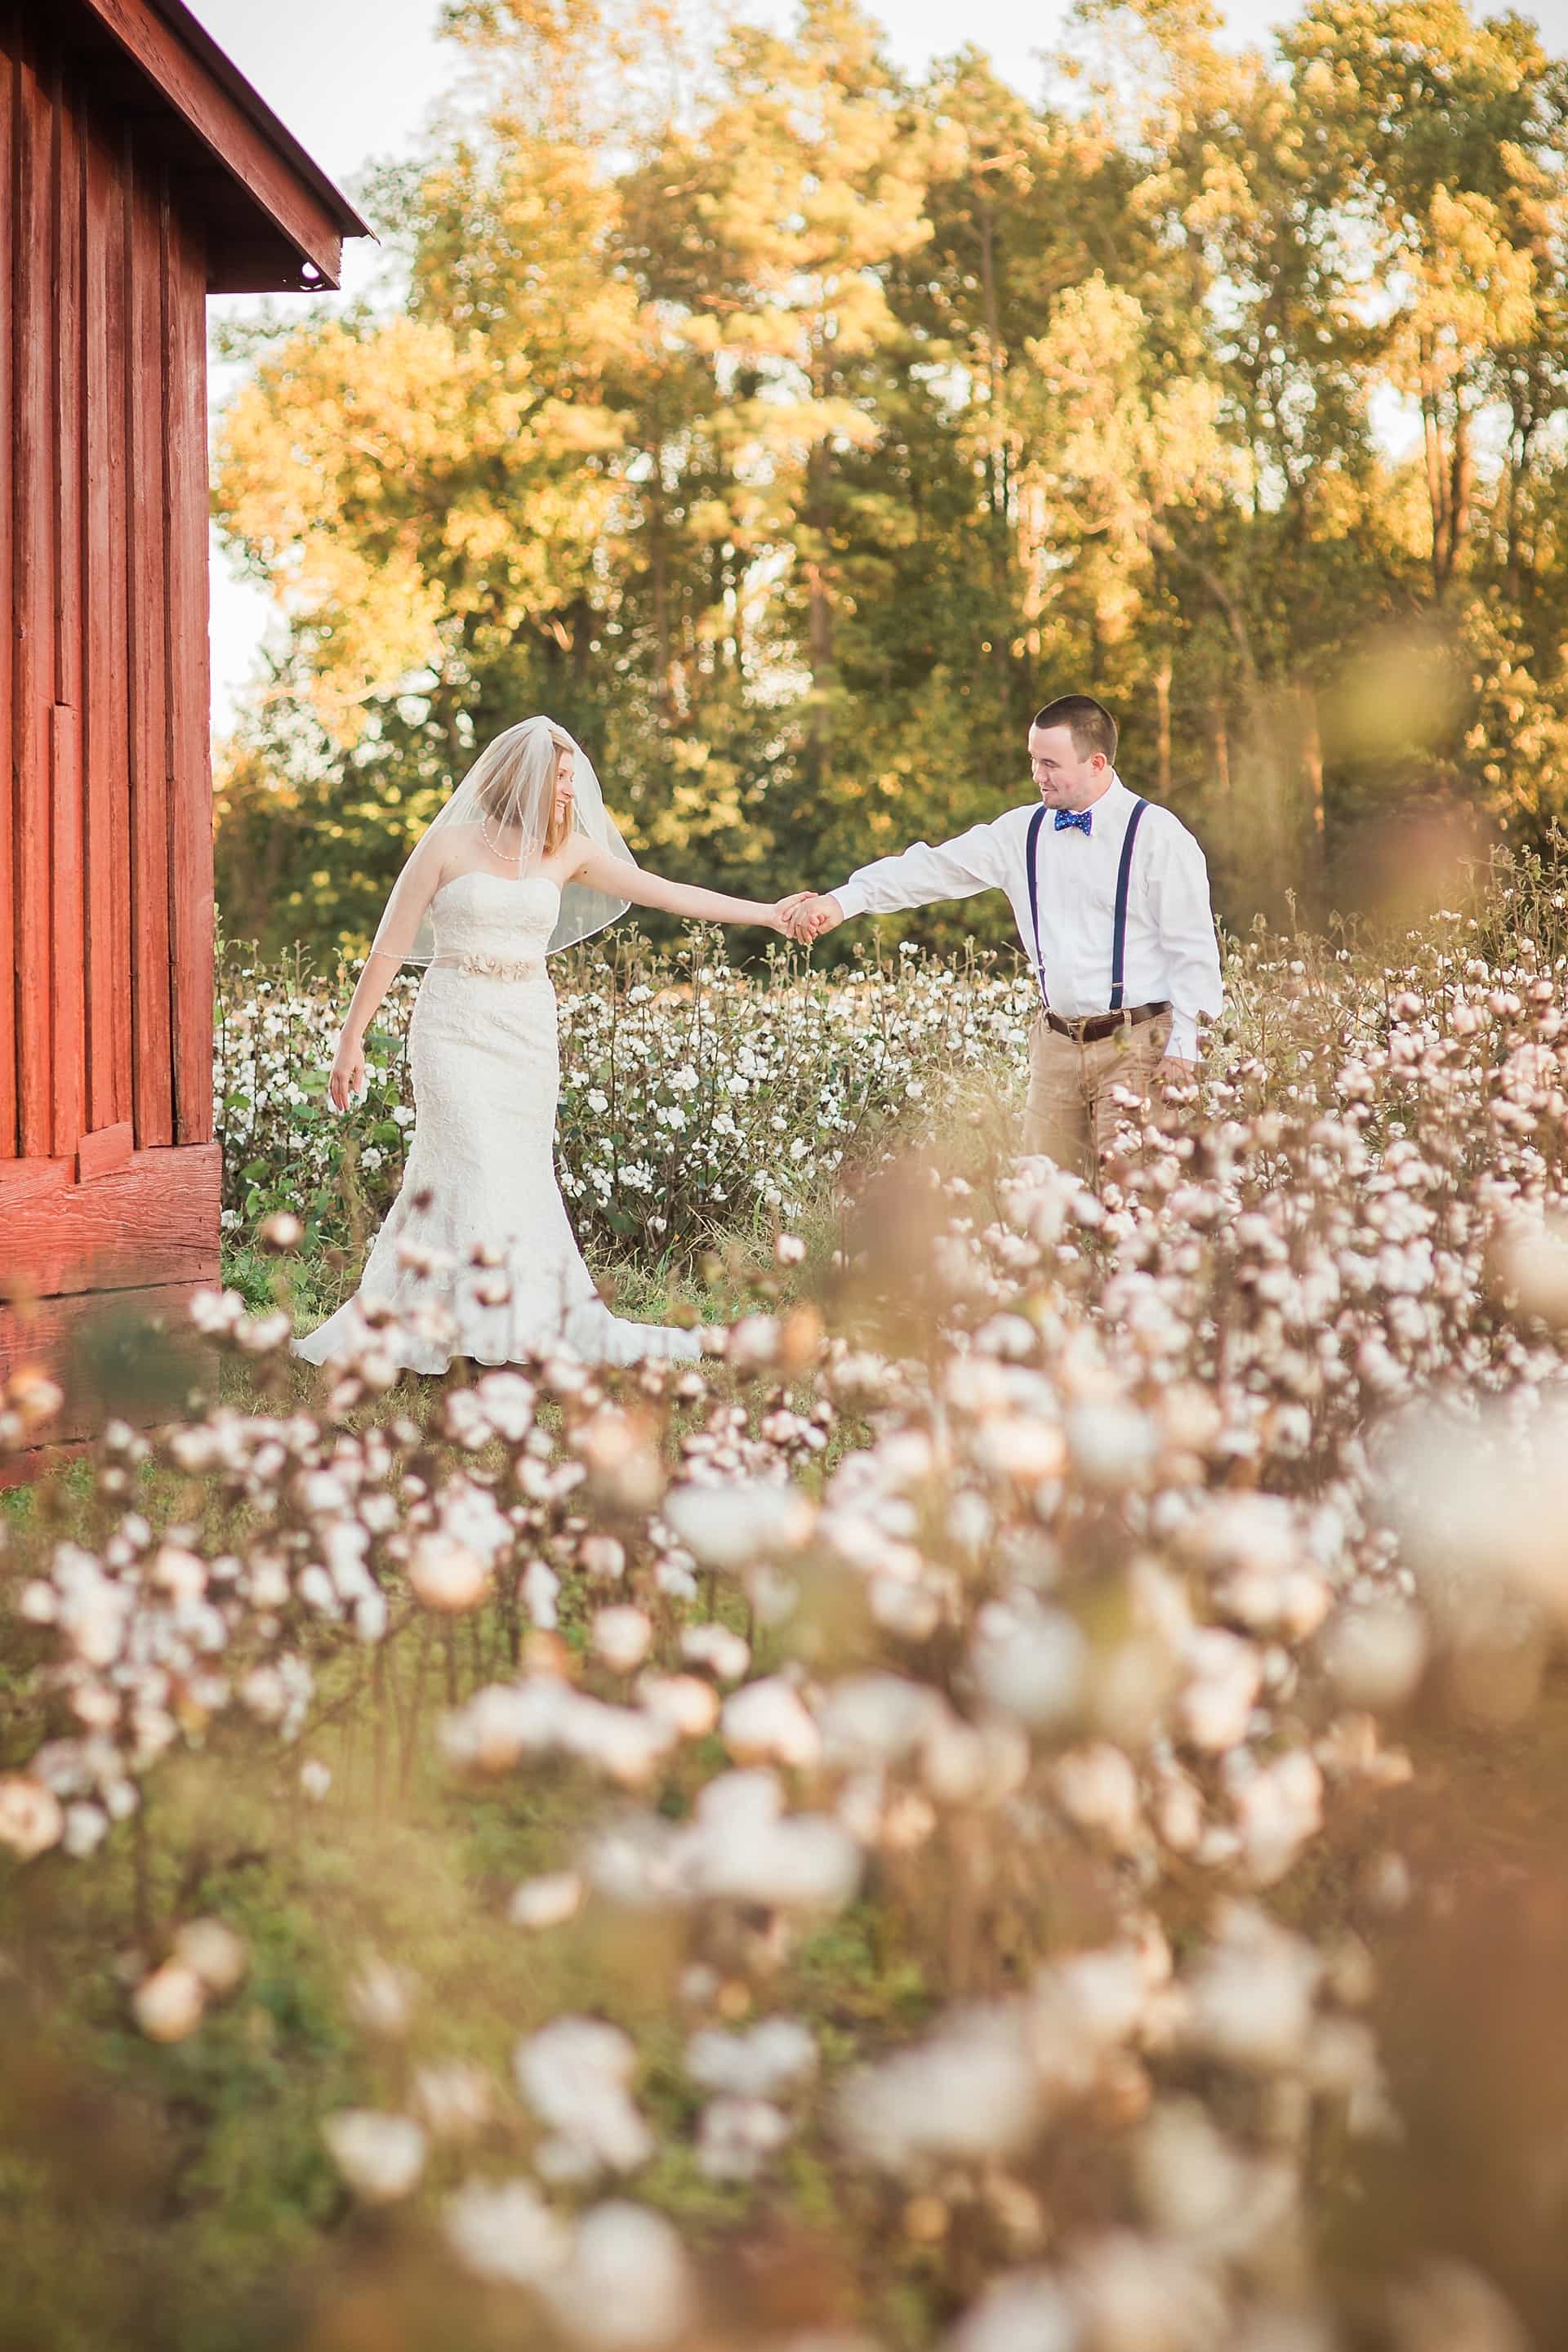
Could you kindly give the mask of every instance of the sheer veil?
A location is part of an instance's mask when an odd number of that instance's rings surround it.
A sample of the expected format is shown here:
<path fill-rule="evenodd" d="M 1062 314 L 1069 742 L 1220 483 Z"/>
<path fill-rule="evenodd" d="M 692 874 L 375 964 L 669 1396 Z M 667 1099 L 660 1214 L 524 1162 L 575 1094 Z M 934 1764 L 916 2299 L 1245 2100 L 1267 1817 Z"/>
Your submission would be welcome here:
<path fill-rule="evenodd" d="M 480 870 L 520 882 L 536 871 L 547 851 L 554 805 L 556 764 L 561 750 L 574 752 L 572 826 L 621 862 L 636 863 L 606 808 L 591 759 L 568 733 L 547 717 L 535 716 L 509 728 L 489 743 L 455 789 L 409 856 L 388 899 L 370 952 L 409 963 L 427 965 L 436 954 L 427 882 L 451 854 L 447 879 L 458 873 Z M 630 902 L 573 882 L 565 886 L 547 952 L 553 953 L 593 935 L 626 913 Z"/>

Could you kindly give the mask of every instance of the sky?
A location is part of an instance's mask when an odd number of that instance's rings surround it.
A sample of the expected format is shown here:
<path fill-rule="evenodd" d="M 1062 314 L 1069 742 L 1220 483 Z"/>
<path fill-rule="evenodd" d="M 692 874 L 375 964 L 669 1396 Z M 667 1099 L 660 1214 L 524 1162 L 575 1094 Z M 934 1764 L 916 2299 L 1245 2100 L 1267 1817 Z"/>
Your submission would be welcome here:
<path fill-rule="evenodd" d="M 194 13 L 323 170 L 347 193 L 368 162 L 405 151 L 451 78 L 448 48 L 435 37 L 437 0 L 191 0 Z M 963 0 L 962 10 L 944 0 L 874 0 L 896 61 L 911 72 L 967 41 L 988 52 L 996 68 L 1032 99 L 1043 80 L 1039 54 L 1058 40 L 1068 12 L 1066 0 Z M 254 672 L 272 609 L 262 587 L 236 578 L 228 558 L 215 545 L 212 575 L 213 724 L 221 733 L 231 722 L 237 696 Z M 1297 0 L 1221 0 L 1227 38 L 1239 47 L 1266 42 L 1269 31 L 1297 13 Z M 1521 0 L 1552 47 L 1568 51 L 1568 0 Z M 375 268 L 375 247 L 363 242 L 346 248 L 344 290 L 367 287 Z M 748 0 L 739 14 L 785 27 L 795 13 L 791 0 Z M 215 406 L 235 381 L 231 373 L 215 368 L 212 387 Z M 214 318 L 250 307 L 231 299 L 208 305 Z"/>

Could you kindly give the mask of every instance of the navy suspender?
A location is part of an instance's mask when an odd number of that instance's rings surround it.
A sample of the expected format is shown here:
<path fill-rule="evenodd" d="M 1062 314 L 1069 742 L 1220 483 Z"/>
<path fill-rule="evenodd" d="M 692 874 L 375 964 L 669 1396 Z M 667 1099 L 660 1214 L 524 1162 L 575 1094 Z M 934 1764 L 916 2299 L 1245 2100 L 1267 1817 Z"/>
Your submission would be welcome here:
<path fill-rule="evenodd" d="M 1043 1002 L 1048 1011 L 1048 997 L 1046 990 L 1039 935 L 1037 852 L 1038 840 L 1046 812 L 1043 804 L 1033 813 L 1028 829 L 1026 859 L 1030 911 L 1035 948 L 1035 967 Z"/>
<path fill-rule="evenodd" d="M 1122 1011 L 1123 1000 L 1126 925 L 1135 835 L 1148 803 L 1135 795 L 1121 851 L 1114 913 L 1110 1012 Z M 1035 967 L 1043 1002 L 1048 1009 L 1039 932 L 1037 851 L 1040 833 L 1047 812 L 1043 805 L 1033 812 L 1027 834 L 1026 856 L 1029 905 L 1035 952 Z"/>
<path fill-rule="evenodd" d="M 1139 825 L 1147 804 L 1142 798 L 1135 798 L 1123 839 L 1118 877 L 1115 903 L 1110 1010 L 1117 1013 L 1122 1011 L 1126 923 L 1133 848 Z"/>

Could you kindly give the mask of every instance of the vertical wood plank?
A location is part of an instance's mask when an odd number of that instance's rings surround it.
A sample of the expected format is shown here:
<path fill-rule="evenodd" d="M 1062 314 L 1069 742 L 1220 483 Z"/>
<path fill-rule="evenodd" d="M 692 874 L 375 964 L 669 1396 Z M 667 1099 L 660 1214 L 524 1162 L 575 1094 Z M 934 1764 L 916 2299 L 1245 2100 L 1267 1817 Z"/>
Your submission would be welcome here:
<path fill-rule="evenodd" d="M 129 488 L 131 476 L 128 305 L 130 254 L 129 144 L 122 137 L 111 140 L 107 152 L 106 289 L 106 382 L 108 462 L 108 574 L 100 607 L 108 635 L 108 667 L 102 688 L 98 772 L 107 782 L 111 885 L 110 953 L 112 973 L 112 1122 L 133 1119 L 132 835 L 132 831 L 129 601 Z"/>
<path fill-rule="evenodd" d="M 124 771 L 124 542 L 122 502 L 116 531 L 116 473 L 120 501 L 123 496 L 123 351 L 111 313 L 111 287 L 118 276 L 122 298 L 123 259 L 119 239 L 121 216 L 112 158 L 94 119 L 86 127 L 82 308 L 84 352 L 83 410 L 83 568 L 85 662 L 82 704 L 82 756 L 85 815 L 87 1070 L 88 1128 L 96 1132 L 129 1118 L 129 962 L 115 950 L 129 907 L 129 826 L 114 823 Z M 123 1017 L 125 1051 L 116 1051 Z"/>
<path fill-rule="evenodd" d="M 168 654 L 168 765 L 171 835 L 171 955 L 175 1139 L 182 1144 L 208 1141 L 212 1132 L 212 1049 L 214 925 L 208 663 L 206 412 L 205 408 L 205 254 L 198 231 L 172 220 L 167 236 L 165 378 L 169 540 L 167 586 Z"/>
<path fill-rule="evenodd" d="M 20 964 L 16 936 L 13 858 L 15 831 L 12 689 L 14 528 L 12 453 L 14 435 L 13 387 L 15 242 L 17 215 L 15 126 L 18 77 L 15 59 L 20 33 L 13 0 L 0 0 L 0 1161 L 18 1156 L 16 1117 L 16 1013 Z"/>
<path fill-rule="evenodd" d="M 133 1121 L 139 1149 L 173 1141 L 169 909 L 170 887 L 167 774 L 164 452 L 165 419 L 163 397 L 163 273 L 167 187 L 165 169 L 147 152 L 137 152 L 129 180 L 127 391 L 129 418 L 128 596 L 131 775 Z"/>
<path fill-rule="evenodd" d="M 54 432 L 54 703 L 50 721 L 53 1150 L 57 1155 L 72 1154 L 87 1124 L 82 785 L 79 720 L 82 679 L 82 538 L 81 146 L 70 79 L 57 61 L 51 72 L 53 152 L 54 348 L 52 355 Z"/>
<path fill-rule="evenodd" d="M 52 1140 L 52 964 L 50 950 L 50 716 L 54 703 L 54 521 L 51 374 L 52 327 L 52 109 L 33 55 L 20 58 L 17 92 L 14 353 L 15 503 L 13 512 L 13 753 L 16 773 L 14 878 L 17 962 L 21 977 L 17 1006 L 18 1146 L 22 1157 L 47 1157 Z"/>

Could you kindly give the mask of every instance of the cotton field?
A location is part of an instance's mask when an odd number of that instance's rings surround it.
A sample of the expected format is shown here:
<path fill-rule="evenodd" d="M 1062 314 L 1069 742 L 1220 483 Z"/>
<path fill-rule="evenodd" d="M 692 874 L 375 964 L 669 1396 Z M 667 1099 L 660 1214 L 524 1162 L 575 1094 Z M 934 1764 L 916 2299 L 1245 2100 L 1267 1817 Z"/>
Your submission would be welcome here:
<path fill-rule="evenodd" d="M 1231 959 L 1232 1018 L 1191 1095 L 1130 1129 L 1098 1192 L 1043 1163 L 978 1150 L 959 1108 L 1015 1082 L 1029 1001 L 1014 979 L 915 960 L 859 978 L 564 992 L 562 1161 L 592 1246 L 649 1183 L 685 1243 L 745 1195 L 752 1292 L 700 1362 L 604 1375 L 561 1359 L 398 1386 L 383 1348 L 316 1388 L 288 1358 L 289 1314 L 215 1291 L 198 1314 L 225 1366 L 220 1403 L 154 1433 L 111 1427 L 89 1470 L 13 1513 L 7 1552 L 5 1980 L 32 2017 L 53 2018 L 68 1967 L 90 1984 L 71 2063 L 99 2038 L 186 2155 L 161 2190 L 177 2231 L 211 2187 L 231 2097 L 287 2165 L 299 2230 L 230 2257 L 293 2298 L 257 2342 L 366 2343 L 799 2352 L 1507 2352 L 1563 2340 L 1568 2082 L 1558 2051 L 1568 1878 L 1486 1775 L 1550 1739 L 1568 1605 L 1567 971 L 1532 900 L 1439 918 L 1395 960 L 1259 937 Z M 253 987 L 229 1030 L 220 1098 L 261 1165 L 230 1205 L 288 1268 L 336 1149 L 299 1080 L 327 1006 Z M 47 1433 L 47 1383 L 20 1380 L 5 1398 L 5 1442 Z M 365 1131 L 401 1130 L 395 1061 Z M 837 1185 L 831 1244 L 798 1236 Z"/>

